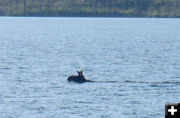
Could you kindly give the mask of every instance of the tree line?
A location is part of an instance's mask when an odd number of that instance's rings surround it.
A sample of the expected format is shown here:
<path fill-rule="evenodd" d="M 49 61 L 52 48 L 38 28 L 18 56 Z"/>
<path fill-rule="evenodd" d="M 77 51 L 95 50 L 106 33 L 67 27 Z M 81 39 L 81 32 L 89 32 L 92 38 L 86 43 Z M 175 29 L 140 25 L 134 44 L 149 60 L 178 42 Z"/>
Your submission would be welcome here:
<path fill-rule="evenodd" d="M 180 17 L 180 0 L 0 0 L 0 16 L 92 16 L 123 17 Z"/>

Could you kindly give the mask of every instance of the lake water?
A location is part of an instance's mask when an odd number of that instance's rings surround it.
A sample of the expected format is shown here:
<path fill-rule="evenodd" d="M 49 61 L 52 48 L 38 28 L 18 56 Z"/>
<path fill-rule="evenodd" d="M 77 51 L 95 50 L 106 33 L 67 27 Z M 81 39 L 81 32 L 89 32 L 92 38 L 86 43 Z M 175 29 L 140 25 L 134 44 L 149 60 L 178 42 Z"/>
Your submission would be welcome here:
<path fill-rule="evenodd" d="M 0 118 L 164 118 L 165 103 L 170 102 L 180 102 L 180 32 L 180 19 L 172 19 L 116 18 L 37 18 L 29 17 L 25 18 L 19 17 L 0 17 Z M 67 82 L 67 77 L 73 74 L 76 74 L 76 70 L 83 70 L 86 78 L 96 81 L 97 82 L 80 84 Z"/>

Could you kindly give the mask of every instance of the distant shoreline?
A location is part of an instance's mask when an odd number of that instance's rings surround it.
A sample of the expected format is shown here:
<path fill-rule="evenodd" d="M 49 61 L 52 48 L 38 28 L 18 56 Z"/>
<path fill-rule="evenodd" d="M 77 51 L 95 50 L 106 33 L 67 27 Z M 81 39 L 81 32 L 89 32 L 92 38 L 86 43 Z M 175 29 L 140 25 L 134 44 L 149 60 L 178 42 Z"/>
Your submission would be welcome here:
<path fill-rule="evenodd" d="M 62 17 L 63 18 L 153 18 L 151 19 L 156 18 L 162 19 L 161 18 L 163 19 L 164 18 L 170 19 L 169 18 L 175 19 L 179 19 L 180 17 L 131 17 L 117 16 L 0 16 L 0 18 L 3 17 L 43 17 L 41 18 L 46 17 L 52 18 L 50 17 L 54 18 L 52 17 L 57 18 L 55 17 L 60 18 Z"/>
<path fill-rule="evenodd" d="M 180 1 L 178 0 L 173 0 L 169 1 L 165 0 L 150 0 L 152 1 L 144 0 L 0 0 L 0 16 L 21 17 L 83 17 L 114 18 L 180 18 Z"/>

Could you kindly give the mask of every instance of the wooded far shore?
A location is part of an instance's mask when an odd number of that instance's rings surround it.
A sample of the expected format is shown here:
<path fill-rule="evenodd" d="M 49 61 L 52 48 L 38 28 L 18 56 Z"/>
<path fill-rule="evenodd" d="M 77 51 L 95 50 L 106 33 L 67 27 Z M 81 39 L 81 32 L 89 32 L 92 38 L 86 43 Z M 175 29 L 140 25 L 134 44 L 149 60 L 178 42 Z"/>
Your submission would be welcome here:
<path fill-rule="evenodd" d="M 175 17 L 180 17 L 180 0 L 0 0 L 0 16 L 67 16 L 74 17 L 72 16 L 89 17 L 172 17 L 177 18 Z"/>

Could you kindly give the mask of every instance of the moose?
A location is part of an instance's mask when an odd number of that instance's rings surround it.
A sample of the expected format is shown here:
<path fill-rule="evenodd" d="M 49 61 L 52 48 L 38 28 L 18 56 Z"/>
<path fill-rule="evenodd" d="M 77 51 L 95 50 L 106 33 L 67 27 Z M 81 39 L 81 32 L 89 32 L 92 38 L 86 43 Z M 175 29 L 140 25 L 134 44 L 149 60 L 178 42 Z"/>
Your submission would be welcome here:
<path fill-rule="evenodd" d="M 81 83 L 88 82 L 93 82 L 93 81 L 86 79 L 85 78 L 83 74 L 83 73 L 82 69 L 81 71 L 77 71 L 78 75 L 69 76 L 69 77 L 67 78 L 68 82 L 74 81 L 73 82 Z"/>

